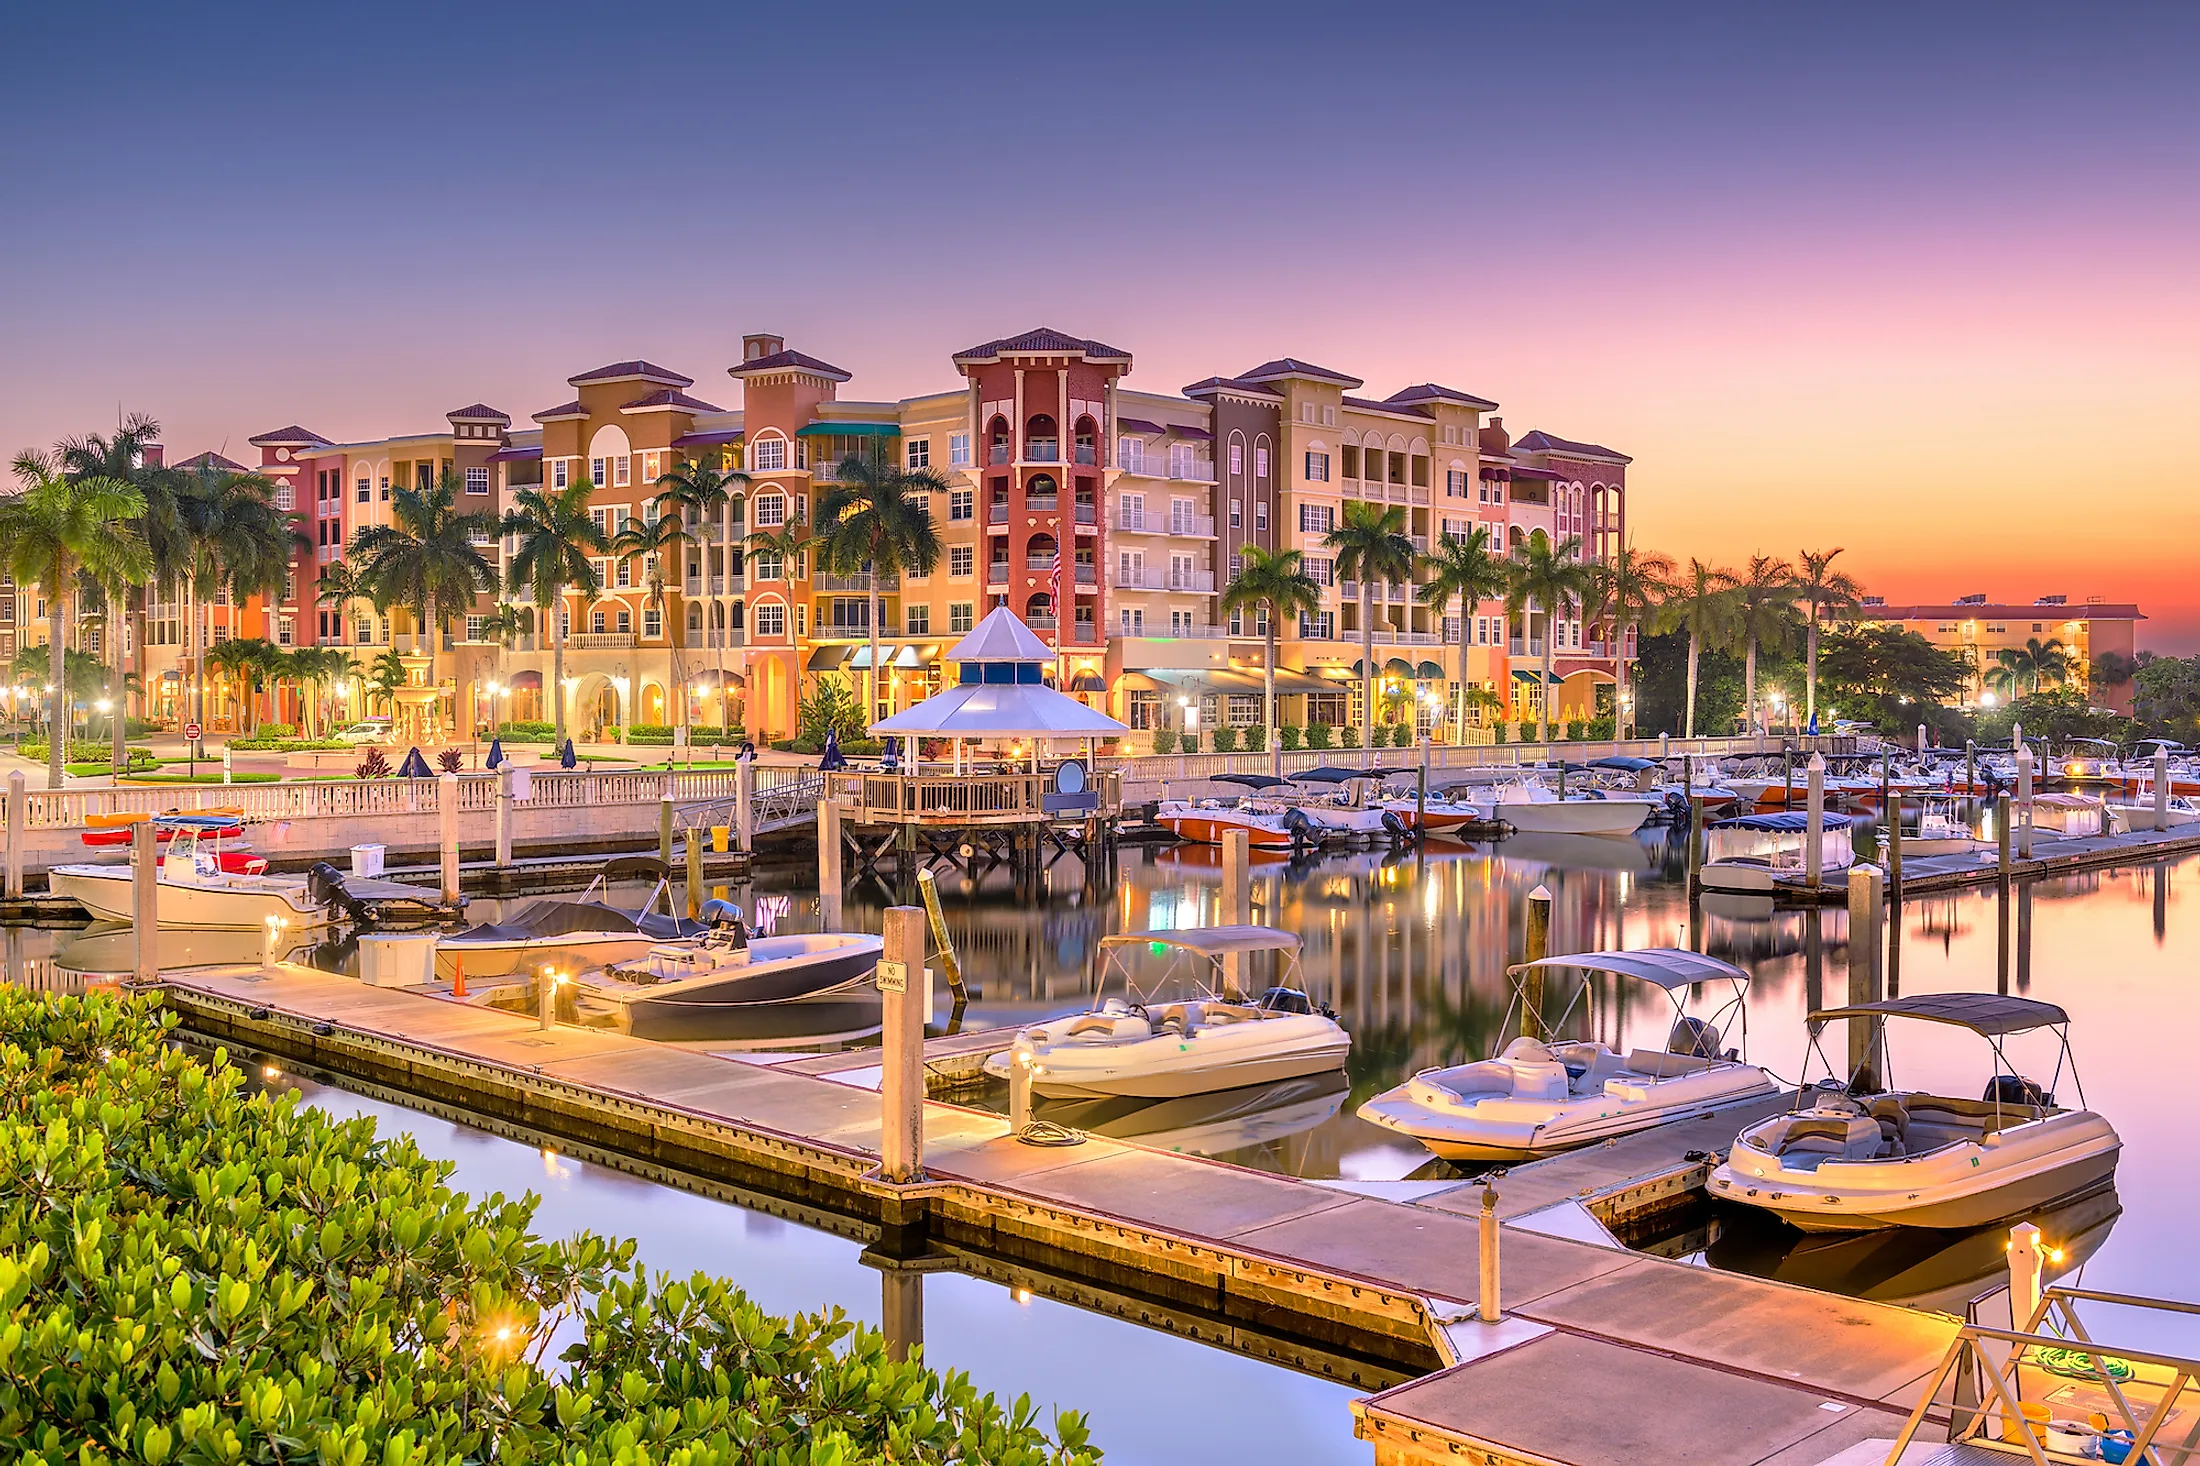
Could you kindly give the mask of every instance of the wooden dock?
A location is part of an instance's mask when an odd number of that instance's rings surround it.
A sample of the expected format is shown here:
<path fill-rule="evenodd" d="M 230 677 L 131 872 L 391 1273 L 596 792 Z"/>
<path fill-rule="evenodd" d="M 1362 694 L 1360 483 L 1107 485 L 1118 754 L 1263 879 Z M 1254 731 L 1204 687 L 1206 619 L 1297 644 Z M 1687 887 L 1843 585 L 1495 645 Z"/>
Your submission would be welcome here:
<path fill-rule="evenodd" d="M 1055 1149 L 1020 1144 L 1000 1116 L 934 1102 L 924 1108 L 926 1179 L 906 1186 L 879 1179 L 880 1101 L 875 1091 L 783 1064 L 744 1062 L 514 1015 L 288 966 L 177 971 L 164 976 L 164 1000 L 198 1035 L 388 1091 L 495 1128 L 625 1157 L 879 1234 L 881 1247 L 941 1249 L 982 1273 L 1379 1391 L 1355 1410 L 1378 1462 L 1591 1463 L 1674 1460 L 1816 1466 L 1861 1439 L 1892 1436 L 1957 1331 L 1954 1320 L 1666 1261 L 1522 1226 L 1556 1202 L 1643 1205 L 1686 1180 L 1674 1140 L 1636 1139 L 1519 1169 L 1503 1179 L 1502 1321 L 1479 1323 L 1479 1187 L 1466 1183 L 1405 1203 L 1098 1137 Z M 1707 1139 L 1739 1129 L 1740 1113 L 1697 1122 Z"/>
<path fill-rule="evenodd" d="M 2032 858 L 2011 858 L 2006 874 L 2012 882 L 2027 882 L 2101 869 L 2173 859 L 2200 851 L 2200 824 L 2160 831 L 2142 830 L 2109 835 L 2036 840 Z M 2003 878 L 2003 868 L 1990 856 L 1904 857 L 1899 893 L 1904 897 L 1993 884 Z M 1845 879 L 1830 880 L 1813 889 L 1798 875 L 1779 879 L 1775 898 L 1787 904 L 1839 904 L 1847 899 Z"/>

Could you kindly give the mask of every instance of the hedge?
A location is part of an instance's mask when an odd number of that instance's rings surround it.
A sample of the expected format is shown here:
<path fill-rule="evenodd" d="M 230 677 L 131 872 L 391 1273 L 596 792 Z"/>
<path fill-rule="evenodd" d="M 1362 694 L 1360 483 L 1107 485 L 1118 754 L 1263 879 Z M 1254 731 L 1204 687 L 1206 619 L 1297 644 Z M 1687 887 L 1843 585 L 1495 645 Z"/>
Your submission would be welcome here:
<path fill-rule="evenodd" d="M 559 1462 L 726 1466 L 742 1463 L 999 1463 L 1003 1466 L 1074 1466 L 1097 1461 L 1081 1416 L 1058 1414 L 1049 1434 L 1026 1399 L 1005 1408 L 960 1375 L 891 1360 L 884 1335 L 839 1313 L 772 1317 L 722 1278 L 652 1274 L 636 1263 L 634 1243 L 581 1233 L 548 1241 L 535 1233 L 536 1197 L 471 1199 L 448 1188 L 451 1165 L 426 1159 L 407 1135 L 380 1135 L 372 1118 L 337 1119 L 285 1095 L 252 1094 L 223 1050 L 206 1062 L 166 1045 L 174 1021 L 148 996 L 59 997 L 10 988 L 0 997 L 0 1439 L 27 1466 L 104 1462 L 321 1462 L 339 1466 Z M 544 1358 L 557 1328 L 578 1334 L 554 1361 Z"/>
<path fill-rule="evenodd" d="M 1288 752 L 1296 751 L 1300 749 L 1304 730 L 1298 725 L 1285 724 L 1278 728 L 1279 747 L 1281 751 Z"/>
<path fill-rule="evenodd" d="M 112 744 L 105 740 L 70 739 L 64 761 L 69 764 L 94 764 L 103 772 L 112 769 Z M 159 760 L 148 747 L 126 746 L 127 767 L 158 767 Z M 50 745 L 45 739 L 23 741 L 19 750 L 21 757 L 35 762 L 44 762 L 50 754 Z"/>
<path fill-rule="evenodd" d="M 1238 749 L 1239 731 L 1233 727 L 1223 726 L 1213 730 L 1213 750 L 1218 753 L 1227 754 L 1235 753 Z"/>
<path fill-rule="evenodd" d="M 320 740 L 289 737 L 249 738 L 233 738 L 227 741 L 226 748 L 237 751 L 274 751 L 287 752 L 310 751 L 341 751 L 354 750 L 360 746 L 337 740 Z"/>

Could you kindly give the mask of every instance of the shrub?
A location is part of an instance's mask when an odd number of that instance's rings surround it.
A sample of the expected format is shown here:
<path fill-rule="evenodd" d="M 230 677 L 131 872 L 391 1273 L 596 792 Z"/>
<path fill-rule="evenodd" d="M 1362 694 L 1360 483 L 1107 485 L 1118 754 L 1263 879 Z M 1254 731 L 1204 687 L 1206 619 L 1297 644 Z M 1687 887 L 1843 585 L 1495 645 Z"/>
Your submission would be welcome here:
<path fill-rule="evenodd" d="M 112 763 L 112 744 L 104 739 L 70 739 L 64 755 L 65 763 L 74 764 L 87 763 L 109 768 Z M 44 739 L 24 740 L 19 750 L 22 757 L 35 762 L 43 762 L 50 754 L 50 743 Z M 150 750 L 136 746 L 126 746 L 126 757 L 134 766 L 140 759 L 157 762 Z"/>
<path fill-rule="evenodd" d="M 1615 737 L 1616 717 L 1612 714 L 1606 714 L 1589 720 L 1581 725 L 1581 737 L 1592 740 L 1609 740 Z"/>
<path fill-rule="evenodd" d="M 1504 721 L 1500 720 L 1493 725 L 1493 743 L 1501 745 L 1509 743 L 1509 725 Z"/>
<path fill-rule="evenodd" d="M 773 751 L 786 753 L 795 752 L 795 741 L 791 739 L 780 739 L 771 741 L 769 746 Z"/>
<path fill-rule="evenodd" d="M 1338 748 L 1348 749 L 1361 747 L 1361 730 L 1355 726 L 1345 726 L 1336 730 Z"/>
<path fill-rule="evenodd" d="M 125 717 L 125 737 L 130 738 L 149 736 L 163 731 L 162 725 L 139 717 Z"/>
<path fill-rule="evenodd" d="M 855 757 L 875 757 L 883 754 L 883 741 L 875 738 L 863 737 L 842 740 L 840 746 L 844 755 Z"/>
<path fill-rule="evenodd" d="M 1213 735 L 1213 750 L 1218 753 L 1228 754 L 1236 752 L 1238 747 L 1238 731 L 1234 728 L 1227 726 L 1215 728 Z"/>
<path fill-rule="evenodd" d="M 1333 747 L 1333 730 L 1329 725 L 1317 723 L 1311 725 L 1305 730 L 1307 745 L 1311 750 L 1327 750 Z"/>
<path fill-rule="evenodd" d="M 1415 740 L 1415 727 L 1409 723 L 1400 723 L 1393 727 L 1391 738 L 1392 747 L 1407 748 L 1412 746 Z"/>
<path fill-rule="evenodd" d="M 504 739 L 526 742 L 550 742 L 555 736 L 555 724 L 549 721 L 528 721 L 524 722 L 508 722 L 497 726 L 493 731 L 493 736 Z"/>
<path fill-rule="evenodd" d="M 1179 740 L 1179 752 L 1186 754 L 1198 754 L 1201 750 L 1201 734 L 1195 731 L 1181 734 Z"/>
<path fill-rule="evenodd" d="M 1267 747 L 1267 729 L 1260 725 L 1253 725 L 1241 730 L 1243 748 L 1248 752 L 1265 752 Z"/>
<path fill-rule="evenodd" d="M 778 1319 L 721 1278 L 650 1275 L 630 1243 L 556 1227 L 554 1240 L 536 1234 L 536 1199 L 470 1198 L 448 1188 L 452 1168 L 366 1118 L 339 1119 L 286 1095 L 253 1094 L 223 1051 L 205 1062 L 167 1043 L 174 1023 L 151 997 L 59 996 L 0 990 L 0 1137 L 12 1183 L 0 1189 L 0 1307 L 8 1349 L 0 1428 L 25 1466 L 83 1462 L 637 1462 L 996 1462 L 1083 1466 L 1096 1460 L 1080 1416 L 1057 1415 L 1049 1436 L 1022 1402 L 1007 1410 L 959 1376 L 891 1360 L 884 1334 L 831 1313 Z"/>
<path fill-rule="evenodd" d="M 1280 750 L 1293 753 L 1301 748 L 1304 731 L 1299 725 L 1285 724 L 1277 729 Z"/>
<path fill-rule="evenodd" d="M 285 722 L 264 722 L 255 727 L 252 736 L 259 739 L 284 739 L 297 737 L 298 732 L 297 724 Z"/>
<path fill-rule="evenodd" d="M 365 756 L 355 769 L 357 779 L 364 780 L 388 777 L 391 773 L 391 766 L 388 758 L 382 749 L 370 747 Z"/>
<path fill-rule="evenodd" d="M 1153 752 L 1158 755 L 1174 754 L 1178 747 L 1178 734 L 1176 730 L 1164 726 L 1153 731 Z"/>

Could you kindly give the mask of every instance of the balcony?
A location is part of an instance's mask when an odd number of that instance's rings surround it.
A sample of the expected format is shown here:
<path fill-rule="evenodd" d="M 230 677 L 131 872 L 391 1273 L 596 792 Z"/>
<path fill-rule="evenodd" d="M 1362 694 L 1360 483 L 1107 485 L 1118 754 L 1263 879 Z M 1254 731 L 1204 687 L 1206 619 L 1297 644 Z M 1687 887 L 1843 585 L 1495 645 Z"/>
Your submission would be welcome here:
<path fill-rule="evenodd" d="M 1101 638 L 1097 625 L 1090 622 L 1079 622 L 1072 627 L 1067 640 L 1074 644 L 1089 645 L 1100 644 Z"/>
<path fill-rule="evenodd" d="M 1097 505 L 1089 501 L 1080 501 L 1075 505 L 1074 518 L 1077 525 L 1097 525 L 1098 519 Z"/>
<path fill-rule="evenodd" d="M 1048 574 L 1052 572 L 1059 563 L 1059 555 L 1034 555 L 1028 554 L 1025 558 L 1025 567 L 1028 573 Z"/>
<path fill-rule="evenodd" d="M 575 634 L 569 638 L 569 645 L 578 650 L 633 650 L 637 645 L 637 637 L 632 631 L 626 632 L 588 632 Z"/>
<path fill-rule="evenodd" d="M 994 525 L 1006 525 L 1008 521 L 1008 505 L 1004 502 L 996 502 L 988 506 L 988 523 Z"/>
<path fill-rule="evenodd" d="M 989 447 L 987 461 L 990 466 L 1002 466 L 1010 463 L 1012 455 L 1009 446 L 1005 444 L 995 444 Z"/>
<path fill-rule="evenodd" d="M 1025 505 L 1027 512 L 1038 514 L 1053 514 L 1059 511 L 1059 495 L 1033 495 L 1026 498 Z"/>
<path fill-rule="evenodd" d="M 729 592 L 727 577 L 721 574 L 708 576 L 708 590 L 704 588 L 706 578 L 698 574 L 691 574 L 686 577 L 685 594 L 691 597 L 706 595 L 716 596 L 741 593 L 744 589 L 745 575 L 735 574 L 731 579 Z"/>
<path fill-rule="evenodd" d="M 1543 654 L 1545 642 L 1541 637 L 1530 638 L 1512 637 L 1507 644 L 1508 654 L 1512 656 L 1530 656 L 1539 657 Z"/>
<path fill-rule="evenodd" d="M 1052 632 L 1058 628 L 1058 618 L 1051 615 L 1027 615 L 1023 619 L 1028 628 L 1035 632 Z"/>
<path fill-rule="evenodd" d="M 1005 561 L 989 563 L 986 579 L 988 586 L 1007 585 L 1009 577 L 1009 564 Z"/>
<path fill-rule="evenodd" d="M 741 629 L 716 628 L 703 631 L 689 631 L 683 644 L 690 649 L 712 650 L 717 649 L 736 649 L 745 646 L 745 632 Z"/>
<path fill-rule="evenodd" d="M 1096 446 L 1081 443 L 1074 448 L 1074 462 L 1080 465 L 1091 466 L 1097 466 L 1099 461 Z"/>
<path fill-rule="evenodd" d="M 822 574 L 816 577 L 815 590 L 827 593 L 868 593 L 872 591 L 874 578 L 869 572 L 850 575 Z M 891 593 L 899 589 L 899 576 L 894 573 L 877 577 L 877 589 L 883 593 Z"/>
<path fill-rule="evenodd" d="M 1174 457 L 1168 461 L 1139 455 L 1124 458 L 1119 467 L 1124 474 L 1182 482 L 1213 483 L 1217 481 L 1212 459 Z"/>
<path fill-rule="evenodd" d="M 1173 570 L 1169 573 L 1167 590 L 1173 591 L 1212 594 L 1215 589 L 1215 576 L 1211 570 Z"/>
<path fill-rule="evenodd" d="M 1174 536 L 1212 538 L 1215 533 L 1215 521 L 1212 516 L 1171 513 L 1167 532 Z"/>
<path fill-rule="evenodd" d="M 1033 438 L 1026 441 L 1023 461 L 1035 463 L 1056 463 L 1061 462 L 1059 440 Z"/>
<path fill-rule="evenodd" d="M 1081 586 L 1098 585 L 1097 570 L 1094 565 L 1081 563 L 1074 566 L 1074 575 L 1075 583 Z"/>
<path fill-rule="evenodd" d="M 1428 537 L 1424 535 L 1414 535 L 1410 538 L 1416 553 L 1427 554 L 1429 543 Z"/>

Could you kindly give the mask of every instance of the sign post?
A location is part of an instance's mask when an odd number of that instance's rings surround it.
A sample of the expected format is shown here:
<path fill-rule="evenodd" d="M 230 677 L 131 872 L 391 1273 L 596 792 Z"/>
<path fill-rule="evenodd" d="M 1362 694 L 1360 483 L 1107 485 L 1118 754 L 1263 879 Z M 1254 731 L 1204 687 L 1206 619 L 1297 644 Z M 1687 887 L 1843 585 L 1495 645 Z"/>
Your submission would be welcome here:
<path fill-rule="evenodd" d="M 199 750 L 202 731 L 201 724 L 194 720 L 186 723 L 184 731 L 187 742 L 188 773 L 195 779 L 195 763 Z"/>

